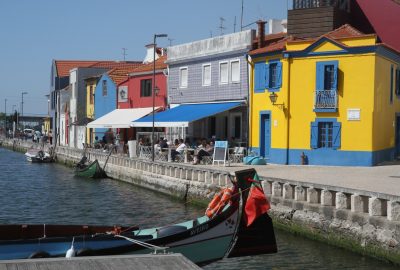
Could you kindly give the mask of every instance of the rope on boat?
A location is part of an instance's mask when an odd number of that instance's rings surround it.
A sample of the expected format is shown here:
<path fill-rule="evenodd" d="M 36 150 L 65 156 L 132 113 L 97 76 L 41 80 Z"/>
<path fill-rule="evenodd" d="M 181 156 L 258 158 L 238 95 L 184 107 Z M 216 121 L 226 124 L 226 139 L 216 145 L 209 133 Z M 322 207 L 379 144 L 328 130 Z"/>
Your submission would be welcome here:
<path fill-rule="evenodd" d="M 122 238 L 128 241 L 139 245 L 145 248 L 151 249 L 155 252 L 152 254 L 157 254 L 157 251 L 163 251 L 165 255 L 167 249 L 170 247 L 162 247 L 154 245 L 134 239 L 121 235 L 113 235 L 116 237 Z"/>

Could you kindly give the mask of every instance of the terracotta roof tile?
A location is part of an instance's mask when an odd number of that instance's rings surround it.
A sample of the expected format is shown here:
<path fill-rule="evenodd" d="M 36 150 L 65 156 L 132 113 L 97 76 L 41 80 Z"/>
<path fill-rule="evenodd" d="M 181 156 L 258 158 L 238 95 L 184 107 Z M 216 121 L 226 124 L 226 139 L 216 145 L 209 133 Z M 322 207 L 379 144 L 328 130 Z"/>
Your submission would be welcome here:
<path fill-rule="evenodd" d="M 355 28 L 348 24 L 346 24 L 334 30 L 323 35 L 321 36 L 326 36 L 331 38 L 333 39 L 337 39 L 351 37 L 357 37 L 366 35 L 364 34 Z"/>
<path fill-rule="evenodd" d="M 155 69 L 158 70 L 167 68 L 167 64 L 165 62 L 167 59 L 167 55 L 163 55 L 155 61 Z M 137 73 L 151 71 L 153 70 L 153 62 L 151 62 L 138 67 L 139 68 L 134 69 L 131 73 Z"/>
<path fill-rule="evenodd" d="M 62 77 L 69 76 L 69 74 L 70 70 L 75 68 L 82 67 L 86 68 L 90 67 L 107 68 L 111 69 L 119 66 L 123 67 L 128 65 L 136 64 L 137 66 L 141 64 L 141 62 L 135 61 L 101 61 L 95 60 L 97 61 L 73 60 L 55 60 L 55 63 L 58 77 Z"/>
<path fill-rule="evenodd" d="M 113 81 L 118 85 L 119 84 L 127 79 L 129 74 L 139 67 L 145 65 L 141 63 L 138 63 L 140 64 L 134 63 L 136 64 L 126 65 L 122 67 L 117 67 L 109 71 L 108 70 L 108 74 Z"/>

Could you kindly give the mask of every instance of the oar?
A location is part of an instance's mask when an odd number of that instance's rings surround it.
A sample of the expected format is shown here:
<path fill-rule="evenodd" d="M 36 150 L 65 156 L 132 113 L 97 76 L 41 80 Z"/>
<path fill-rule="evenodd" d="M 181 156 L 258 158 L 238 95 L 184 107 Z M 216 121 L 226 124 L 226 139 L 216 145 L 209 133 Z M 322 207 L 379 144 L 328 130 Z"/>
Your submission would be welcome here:
<path fill-rule="evenodd" d="M 109 153 L 108 154 L 107 158 L 104 165 L 102 170 L 105 171 L 105 168 L 108 162 L 109 158 L 112 153 L 113 149 L 117 146 L 112 146 Z"/>

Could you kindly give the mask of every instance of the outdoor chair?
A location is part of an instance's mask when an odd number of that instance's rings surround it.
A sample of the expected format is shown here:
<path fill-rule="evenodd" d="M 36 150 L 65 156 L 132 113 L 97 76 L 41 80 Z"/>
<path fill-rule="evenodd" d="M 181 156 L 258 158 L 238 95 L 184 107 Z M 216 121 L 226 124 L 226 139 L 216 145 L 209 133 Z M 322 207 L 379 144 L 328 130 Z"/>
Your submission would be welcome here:
<path fill-rule="evenodd" d="M 245 155 L 245 147 L 235 147 L 234 152 L 233 152 L 231 160 L 232 160 L 232 163 L 242 163 Z"/>

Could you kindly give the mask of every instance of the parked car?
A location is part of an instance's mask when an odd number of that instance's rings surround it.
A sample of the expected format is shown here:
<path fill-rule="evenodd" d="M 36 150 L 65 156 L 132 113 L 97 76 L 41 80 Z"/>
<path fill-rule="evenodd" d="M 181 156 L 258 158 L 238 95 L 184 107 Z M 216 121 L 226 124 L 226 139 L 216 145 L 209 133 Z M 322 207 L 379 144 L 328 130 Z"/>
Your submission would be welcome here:
<path fill-rule="evenodd" d="M 24 135 L 28 138 L 32 138 L 34 134 L 34 130 L 32 129 L 24 129 Z"/>

